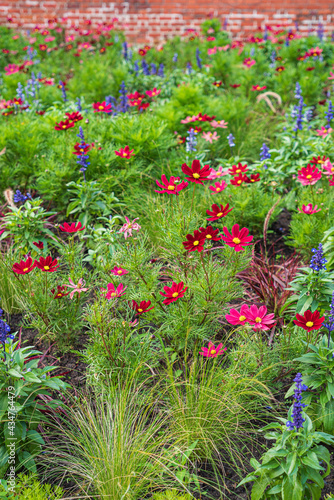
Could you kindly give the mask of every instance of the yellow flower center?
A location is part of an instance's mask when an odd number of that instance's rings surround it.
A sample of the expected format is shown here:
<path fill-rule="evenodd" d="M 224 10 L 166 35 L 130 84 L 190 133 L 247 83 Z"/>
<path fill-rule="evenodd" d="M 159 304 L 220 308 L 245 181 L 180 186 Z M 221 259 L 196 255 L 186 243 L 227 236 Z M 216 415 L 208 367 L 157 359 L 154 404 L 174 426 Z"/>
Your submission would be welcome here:
<path fill-rule="evenodd" d="M 238 238 L 236 237 L 232 239 L 233 243 L 237 244 L 241 244 L 240 243 L 241 240 Z"/>
<path fill-rule="evenodd" d="M 173 298 L 175 298 L 179 295 L 178 292 L 174 292 L 172 295 Z"/>
<path fill-rule="evenodd" d="M 311 321 L 308 321 L 306 324 L 307 327 L 311 327 L 315 324 Z"/>
<path fill-rule="evenodd" d="M 236 172 L 236 173 L 240 173 L 241 171 L 241 169 L 237 169 Z"/>
<path fill-rule="evenodd" d="M 312 175 L 307 175 L 306 177 L 307 179 L 311 179 L 312 177 Z"/>
<path fill-rule="evenodd" d="M 239 321 L 241 321 L 241 322 L 246 320 L 246 317 L 242 315 L 239 317 Z"/>
<path fill-rule="evenodd" d="M 208 234 L 206 236 L 207 239 L 211 239 L 212 237 L 212 235 Z"/>
<path fill-rule="evenodd" d="M 198 242 L 197 240 L 193 242 L 193 245 L 196 246 L 199 244 L 199 240 Z"/>
<path fill-rule="evenodd" d="M 217 215 L 217 217 L 221 217 L 223 214 L 223 212 L 219 212 Z"/>
<path fill-rule="evenodd" d="M 118 270 L 117 273 L 118 274 L 122 274 L 122 270 Z"/>
<path fill-rule="evenodd" d="M 101 110 L 104 109 L 104 106 L 99 106 L 98 110 L 99 109 Z"/>
<path fill-rule="evenodd" d="M 138 311 L 139 312 L 143 312 L 143 309 L 139 308 Z"/>
<path fill-rule="evenodd" d="M 193 177 L 196 179 L 198 179 L 200 176 L 201 175 L 197 173 L 193 173 Z"/>
<path fill-rule="evenodd" d="M 255 182 L 255 180 L 253 179 L 251 179 L 251 182 Z"/>
<path fill-rule="evenodd" d="M 332 167 L 331 170 L 331 172 L 334 172 L 334 167 Z"/>
<path fill-rule="evenodd" d="M 214 349 L 213 350 L 212 349 L 210 353 L 212 354 L 215 354 L 216 352 L 216 350 Z"/>
<path fill-rule="evenodd" d="M 241 184 L 242 182 L 243 181 L 239 180 L 238 179 L 237 184 Z"/>
<path fill-rule="evenodd" d="M 111 294 L 112 297 L 115 297 L 116 295 L 115 291 L 114 293 L 113 291 Z"/>
<path fill-rule="evenodd" d="M 65 129 L 66 129 L 66 125 L 63 125 L 62 128 Z"/>
<path fill-rule="evenodd" d="M 216 175 L 219 176 L 221 175 L 221 172 L 217 172 Z"/>
<path fill-rule="evenodd" d="M 260 317 L 256 317 L 255 320 L 256 323 L 261 323 L 262 319 Z"/>
<path fill-rule="evenodd" d="M 221 188 L 216 188 L 216 192 L 220 192 L 221 190 Z"/>
<path fill-rule="evenodd" d="M 44 266 L 45 271 L 46 270 L 49 270 L 51 268 L 48 266 Z"/>
<path fill-rule="evenodd" d="M 175 186 L 171 185 L 169 185 L 167 189 L 170 191 L 171 191 L 175 190 Z"/>
<path fill-rule="evenodd" d="M 125 157 L 128 155 L 126 153 L 122 153 L 122 156 Z"/>

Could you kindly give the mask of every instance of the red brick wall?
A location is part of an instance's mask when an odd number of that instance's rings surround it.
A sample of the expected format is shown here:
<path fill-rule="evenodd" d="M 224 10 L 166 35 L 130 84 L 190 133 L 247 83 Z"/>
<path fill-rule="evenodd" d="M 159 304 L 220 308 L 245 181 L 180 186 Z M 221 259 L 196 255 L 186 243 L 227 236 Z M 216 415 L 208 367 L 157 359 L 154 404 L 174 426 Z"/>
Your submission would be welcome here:
<path fill-rule="evenodd" d="M 311 31 L 317 29 L 319 23 L 323 24 L 326 31 L 334 31 L 334 0 L 212 0 L 208 2 L 197 0 L 132 0 L 121 2 L 112 2 L 101 0 L 0 0 L 0 24 L 6 24 L 8 18 L 13 18 L 13 25 L 21 22 L 24 27 L 43 26 L 48 19 L 65 17 L 69 26 L 73 23 L 80 26 L 84 19 L 90 19 L 93 24 L 110 21 L 114 17 L 118 18 L 118 26 L 124 29 L 128 36 L 134 40 L 141 41 L 149 41 L 158 40 L 170 35 L 181 34 L 188 28 L 198 28 L 202 20 L 212 16 L 221 18 L 222 24 L 227 18 L 227 30 L 239 35 L 254 31 L 259 26 L 263 27 L 267 24 L 283 24 L 294 27 L 294 21 L 298 21 L 300 30 L 306 34 Z"/>

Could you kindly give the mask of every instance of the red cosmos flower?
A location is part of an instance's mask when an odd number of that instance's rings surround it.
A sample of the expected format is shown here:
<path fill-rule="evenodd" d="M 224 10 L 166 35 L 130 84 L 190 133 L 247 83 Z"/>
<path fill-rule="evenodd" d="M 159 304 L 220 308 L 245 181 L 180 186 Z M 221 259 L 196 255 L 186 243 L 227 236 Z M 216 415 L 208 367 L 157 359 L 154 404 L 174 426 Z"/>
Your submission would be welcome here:
<path fill-rule="evenodd" d="M 313 208 L 313 206 L 310 202 L 308 205 L 303 205 L 302 208 L 303 209 L 297 208 L 298 211 L 302 213 L 309 214 L 309 215 L 318 212 L 322 210 L 317 208 L 319 207 L 316 204 Z"/>
<path fill-rule="evenodd" d="M 189 252 L 194 251 L 202 252 L 203 250 L 206 237 L 200 231 L 196 230 L 195 229 L 194 234 L 195 235 L 188 234 L 186 235 L 187 241 L 182 243 L 185 249 L 189 251 Z"/>
<path fill-rule="evenodd" d="M 66 130 L 75 126 L 75 122 L 73 122 L 67 119 L 68 120 L 62 121 L 61 121 L 55 125 L 55 130 Z"/>
<path fill-rule="evenodd" d="M 315 157 L 314 156 L 310 162 L 311 164 L 316 165 L 321 165 L 325 163 L 325 162 L 330 159 L 325 156 L 327 155 L 322 156 L 324 157 L 319 156 Z"/>
<path fill-rule="evenodd" d="M 312 71 L 316 68 L 314 67 L 308 67 L 307 66 L 306 71 Z"/>
<path fill-rule="evenodd" d="M 226 237 L 222 236 L 222 240 L 229 246 L 235 249 L 235 251 L 242 251 L 245 249 L 242 247 L 250 245 L 252 240 L 253 240 L 253 236 L 248 236 L 249 230 L 246 228 L 239 229 L 239 224 L 235 224 L 232 228 L 232 232 L 230 234 L 226 226 L 222 228 Z"/>
<path fill-rule="evenodd" d="M 161 90 L 157 90 L 154 86 L 153 90 L 149 90 L 145 92 L 147 96 L 152 97 L 154 97 L 160 94 L 161 92 Z"/>
<path fill-rule="evenodd" d="M 48 47 L 46 47 L 48 46 L 44 44 L 40 44 L 39 47 L 40 50 L 42 51 L 46 51 Z"/>
<path fill-rule="evenodd" d="M 79 112 L 75 112 L 69 113 L 68 112 L 64 114 L 68 117 L 68 120 L 70 120 L 74 122 L 77 122 L 83 119 L 83 117 Z"/>
<path fill-rule="evenodd" d="M 122 268 L 118 268 L 116 265 L 110 272 L 112 274 L 116 276 L 121 276 L 126 274 L 130 271 L 128 271 Z"/>
<path fill-rule="evenodd" d="M 146 302 L 147 301 L 141 301 L 139 305 L 138 305 L 136 301 L 132 300 L 132 310 L 133 308 L 136 312 L 136 314 L 140 315 L 154 308 L 154 306 L 153 306 L 149 308 L 150 304 L 151 306 L 151 302 L 150 300 Z"/>
<path fill-rule="evenodd" d="M 194 118 L 196 119 L 192 121 L 201 121 L 205 122 L 206 121 L 210 122 L 216 118 L 216 116 L 213 116 L 211 117 L 206 114 L 202 115 L 202 113 L 200 113 Z"/>
<path fill-rule="evenodd" d="M 99 52 L 102 54 L 106 52 L 106 48 L 102 47 L 103 48 L 100 48 Z"/>
<path fill-rule="evenodd" d="M 22 260 L 18 263 L 14 263 L 12 267 L 12 271 L 17 274 L 22 274 L 22 275 L 30 273 L 35 267 L 35 263 L 33 263 L 32 258 L 28 257 L 26 261 Z"/>
<path fill-rule="evenodd" d="M 213 85 L 218 88 L 222 86 L 222 81 L 216 81 L 212 83 L 214 84 Z"/>
<path fill-rule="evenodd" d="M 211 216 L 206 220 L 211 221 L 213 221 L 218 220 L 226 216 L 229 212 L 233 210 L 233 206 L 230 210 L 229 207 L 229 203 L 224 207 L 221 203 L 220 206 L 216 204 L 213 204 L 211 208 L 212 211 L 208 210 L 206 210 L 207 215 Z"/>
<path fill-rule="evenodd" d="M 235 175 L 248 171 L 248 169 L 247 164 L 243 165 L 239 162 L 238 165 L 234 165 L 230 168 L 228 169 L 228 173 L 231 175 Z"/>
<path fill-rule="evenodd" d="M 248 323 L 252 326 L 254 331 L 259 330 L 265 331 L 272 327 L 275 322 L 274 318 L 274 314 L 267 314 L 267 307 L 261 305 L 259 309 L 256 305 L 251 305 L 250 309 L 245 312 L 246 317 Z"/>
<path fill-rule="evenodd" d="M 323 51 L 323 49 L 318 48 L 320 47 L 314 47 L 316 48 L 312 48 L 307 52 L 305 54 L 306 57 L 315 57 L 321 55 L 321 54 Z"/>
<path fill-rule="evenodd" d="M 85 226 L 82 226 L 82 225 L 80 221 L 78 222 L 69 224 L 65 222 L 64 221 L 63 226 L 59 226 L 61 231 L 69 233 L 75 233 L 79 231 L 81 231 L 85 229 Z"/>
<path fill-rule="evenodd" d="M 249 307 L 246 305 L 242 305 L 241 308 L 240 312 L 234 308 L 230 309 L 229 314 L 224 315 L 226 319 L 230 324 L 237 325 L 244 325 L 247 321 L 247 314 L 249 311 Z"/>
<path fill-rule="evenodd" d="M 251 174 L 250 179 L 247 175 L 243 176 L 245 177 L 245 182 L 248 183 L 252 183 L 259 182 L 260 180 L 260 174 Z"/>
<path fill-rule="evenodd" d="M 162 188 L 162 191 L 156 190 L 155 191 L 155 192 L 160 193 L 165 193 L 178 195 L 180 191 L 187 187 L 188 186 L 188 182 L 187 181 L 183 181 L 179 184 L 174 184 L 179 181 L 180 181 L 180 178 L 171 176 L 169 182 L 167 178 L 164 173 L 161 177 L 161 179 L 162 185 L 157 179 L 156 181 L 157 185 L 161 188 Z"/>
<path fill-rule="evenodd" d="M 40 261 L 35 260 L 35 266 L 39 269 L 45 272 L 55 272 L 59 266 L 58 264 L 58 260 L 56 259 L 52 260 L 52 256 L 48 256 L 45 258 L 41 256 L 39 260 Z"/>
<path fill-rule="evenodd" d="M 116 155 L 121 157 L 124 158 L 129 159 L 134 155 L 136 155 L 132 152 L 135 150 L 129 150 L 129 146 L 127 144 L 124 149 L 122 148 L 121 147 L 119 151 L 116 150 L 114 151 Z"/>
<path fill-rule="evenodd" d="M 203 184 L 203 181 L 208 180 L 208 177 L 211 171 L 211 169 L 208 164 L 203 167 L 201 167 L 200 161 L 196 159 L 192 161 L 192 164 L 190 168 L 186 163 L 182 164 L 181 168 L 183 173 L 184 173 L 189 181 L 192 182 L 199 184 Z"/>
<path fill-rule="evenodd" d="M 279 73 L 284 71 L 285 69 L 285 67 L 284 66 L 280 66 L 276 68 L 275 71 Z"/>
<path fill-rule="evenodd" d="M 199 354 L 205 357 L 208 357 L 213 358 L 223 354 L 227 349 L 222 347 L 223 345 L 221 342 L 216 348 L 212 342 L 209 342 L 208 347 L 206 348 L 201 346 L 202 352 L 199 352 Z"/>
<path fill-rule="evenodd" d="M 321 328 L 325 318 L 323 315 L 320 319 L 320 315 L 319 311 L 316 311 L 312 313 L 310 310 L 306 310 L 303 316 L 299 314 L 296 314 L 296 320 L 294 320 L 294 323 L 298 326 L 309 332 L 313 330 L 317 330 Z"/>
<path fill-rule="evenodd" d="M 199 229 L 201 235 L 205 237 L 205 239 L 214 241 L 218 241 L 221 239 L 221 235 L 217 236 L 219 231 L 219 229 L 213 229 L 212 226 L 209 226 L 205 228 L 201 227 Z"/>
<path fill-rule="evenodd" d="M 251 91 L 261 91 L 266 89 L 268 87 L 264 86 L 262 87 L 258 85 L 253 85 L 251 89 Z"/>
<path fill-rule="evenodd" d="M 239 174 L 239 175 L 230 180 L 230 182 L 232 185 L 236 185 L 239 186 L 244 182 L 246 182 L 247 175 L 243 174 Z"/>
<path fill-rule="evenodd" d="M 65 292 L 66 289 L 65 286 L 63 286 L 57 285 L 57 290 L 53 289 L 51 289 L 51 293 L 52 293 L 54 299 L 59 299 L 65 296 L 69 295 L 70 291 L 66 293 Z"/>
<path fill-rule="evenodd" d="M 99 112 L 103 112 L 108 113 L 112 111 L 112 107 L 111 104 L 106 105 L 106 101 L 101 102 L 93 103 L 92 106 L 94 110 L 94 113 Z"/>
<path fill-rule="evenodd" d="M 44 248 L 44 243 L 41 241 L 37 241 L 39 242 L 33 242 L 33 246 L 34 244 L 38 249 L 43 250 Z"/>
<path fill-rule="evenodd" d="M 298 170 L 298 181 L 302 183 L 302 185 L 313 185 L 320 179 L 322 174 L 321 173 L 315 166 L 310 166 L 312 165 L 308 164 L 307 167 L 303 167 L 299 172 Z"/>
<path fill-rule="evenodd" d="M 173 302 L 184 296 L 184 294 L 188 287 L 183 288 L 184 284 L 183 282 L 177 283 L 176 284 L 173 280 L 171 287 L 165 286 L 164 285 L 164 289 L 165 293 L 161 292 L 159 292 L 162 296 L 167 297 L 163 302 L 164 304 L 168 305 Z"/>
<path fill-rule="evenodd" d="M 237 88 L 241 86 L 241 84 L 230 84 L 230 87 L 235 88 Z"/>
<path fill-rule="evenodd" d="M 140 56 L 145 56 L 147 52 L 145 49 L 140 49 L 139 48 L 138 53 Z"/>
<path fill-rule="evenodd" d="M 219 183 L 220 182 L 216 182 L 214 186 L 209 186 L 209 189 L 215 193 L 218 193 L 222 191 L 227 187 L 227 183 L 223 180 Z"/>
<path fill-rule="evenodd" d="M 3 116 L 7 116 L 13 114 L 14 113 L 13 109 L 12 111 L 6 111 L 3 113 L 2 114 Z"/>
<path fill-rule="evenodd" d="M 93 144 L 80 143 L 76 143 L 74 146 L 75 151 L 71 153 L 77 155 L 82 155 L 89 151 L 93 146 Z"/>
<path fill-rule="evenodd" d="M 130 100 L 134 100 L 141 101 L 145 96 L 136 91 L 134 93 L 130 94 L 127 95 L 128 99 Z"/>
<path fill-rule="evenodd" d="M 143 103 L 141 102 L 138 106 L 138 110 L 143 110 L 147 109 L 150 105 L 150 103 Z"/>

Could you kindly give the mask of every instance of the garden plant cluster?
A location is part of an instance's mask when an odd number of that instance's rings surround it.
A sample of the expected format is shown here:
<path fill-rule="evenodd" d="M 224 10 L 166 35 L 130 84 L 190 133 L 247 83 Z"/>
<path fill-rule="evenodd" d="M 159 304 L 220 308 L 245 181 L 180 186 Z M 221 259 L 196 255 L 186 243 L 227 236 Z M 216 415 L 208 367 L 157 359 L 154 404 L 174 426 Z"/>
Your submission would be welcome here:
<path fill-rule="evenodd" d="M 69 31 L 55 18 L 27 32 L 0 28 L 0 307 L 0 498 L 36 499 L 187 500 L 193 499 L 314 500 L 334 498 L 331 461 L 334 443 L 334 113 L 334 41 L 320 29 L 306 37 L 277 24 L 254 33 L 247 41 L 233 41 L 218 19 L 205 20 L 199 32 L 190 29 L 158 46 L 128 44 L 116 21 L 95 26 L 88 22 Z"/>

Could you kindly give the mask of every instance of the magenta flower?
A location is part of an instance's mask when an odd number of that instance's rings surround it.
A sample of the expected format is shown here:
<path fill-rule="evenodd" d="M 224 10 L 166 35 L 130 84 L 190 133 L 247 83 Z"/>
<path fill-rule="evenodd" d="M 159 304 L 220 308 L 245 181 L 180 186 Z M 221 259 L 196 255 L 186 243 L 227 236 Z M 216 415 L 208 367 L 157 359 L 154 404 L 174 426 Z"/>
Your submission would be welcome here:
<path fill-rule="evenodd" d="M 324 174 L 327 175 L 333 175 L 334 173 L 334 166 L 330 161 L 329 159 L 326 159 L 322 166 L 324 170 Z"/>
<path fill-rule="evenodd" d="M 266 306 L 262 306 L 261 305 L 259 309 L 256 305 L 252 305 L 248 311 L 245 311 L 246 318 L 248 323 L 252 326 L 254 331 L 259 330 L 264 330 L 262 331 L 268 330 L 272 327 L 275 322 L 274 318 L 274 314 L 267 314 L 267 310 Z"/>
<path fill-rule="evenodd" d="M 211 143 L 212 145 L 213 140 L 217 140 L 221 137 L 219 136 L 218 136 L 216 131 L 214 132 L 203 132 L 203 134 L 202 136 L 206 141 Z"/>
<path fill-rule="evenodd" d="M 211 171 L 208 177 L 208 179 L 213 180 L 221 177 L 222 176 L 228 175 L 228 170 L 223 170 L 223 167 L 220 165 L 216 171 L 213 169 L 211 169 Z"/>
<path fill-rule="evenodd" d="M 162 191 L 156 190 L 155 191 L 155 192 L 160 193 L 165 193 L 178 195 L 180 191 L 187 187 L 188 186 L 188 182 L 186 181 L 182 181 L 179 185 L 175 183 L 180 181 L 180 178 L 171 176 L 169 182 L 167 178 L 164 174 L 161 176 L 161 180 L 162 184 L 157 180 L 156 181 L 157 184 L 161 189 L 162 187 Z"/>
<path fill-rule="evenodd" d="M 135 218 L 131 223 L 129 219 L 129 218 L 125 216 L 126 221 L 127 221 L 118 232 L 119 233 L 124 233 L 125 240 L 128 236 L 132 236 L 132 230 L 137 231 L 142 228 L 141 227 L 138 223 L 134 222 L 140 218 Z"/>
<path fill-rule="evenodd" d="M 249 307 L 246 305 L 242 305 L 241 308 L 240 312 L 234 308 L 230 309 L 229 314 L 224 315 L 226 319 L 230 324 L 237 325 L 244 325 L 247 321 L 247 314 L 249 311 Z"/>
<path fill-rule="evenodd" d="M 299 207 L 298 210 L 301 213 L 310 214 L 308 215 L 318 212 L 322 210 L 317 208 L 319 207 L 316 204 L 313 208 L 313 206 L 310 202 L 308 205 L 303 205 L 301 210 Z"/>
<path fill-rule="evenodd" d="M 230 234 L 228 230 L 224 225 L 223 230 L 225 236 L 222 236 L 222 240 L 229 246 L 233 248 L 236 252 L 243 251 L 245 246 L 250 245 L 253 239 L 253 236 L 249 236 L 249 229 L 245 228 L 240 229 L 239 224 L 234 224 Z"/>
<path fill-rule="evenodd" d="M 250 58 L 251 57 L 245 58 L 243 62 L 243 65 L 247 67 L 248 68 L 252 67 L 252 66 L 257 63 L 256 62 L 255 60 Z"/>
<path fill-rule="evenodd" d="M 112 272 L 110 273 L 116 276 L 121 276 L 126 274 L 130 271 L 128 271 L 122 268 L 118 268 L 116 265 L 110 272 Z"/>
<path fill-rule="evenodd" d="M 214 120 L 209 124 L 214 128 L 227 128 L 228 122 L 226 122 L 223 120 Z"/>
<path fill-rule="evenodd" d="M 216 182 L 214 186 L 209 186 L 209 189 L 215 193 L 219 193 L 223 191 L 227 186 L 227 183 L 223 180 L 219 183 L 220 182 Z"/>
<path fill-rule="evenodd" d="M 302 169 L 298 171 L 298 181 L 302 183 L 303 186 L 309 185 L 313 185 L 320 179 L 322 174 L 321 173 L 317 167 L 313 166 L 310 164 L 308 164 L 307 167 L 303 167 Z"/>
<path fill-rule="evenodd" d="M 326 129 L 323 125 L 321 128 L 322 129 L 317 129 L 317 135 L 323 137 L 325 137 L 332 132 L 332 128 L 331 128 Z"/>
<path fill-rule="evenodd" d="M 74 283 L 70 277 L 69 280 L 70 284 L 68 285 L 69 284 L 62 285 L 71 288 L 72 288 L 72 290 L 70 294 L 70 298 L 73 299 L 74 293 L 78 293 L 80 297 L 81 292 L 87 291 L 88 289 L 89 288 L 84 288 L 85 284 L 85 282 L 81 277 L 76 285 L 75 283 Z"/>
<path fill-rule="evenodd" d="M 208 347 L 206 348 L 201 346 L 202 352 L 199 352 L 199 354 L 205 357 L 208 357 L 213 358 L 223 354 L 226 350 L 226 348 L 222 348 L 223 344 L 221 342 L 216 348 L 212 342 L 209 342 Z"/>
<path fill-rule="evenodd" d="M 127 287 L 123 287 L 123 285 L 121 282 L 117 287 L 116 289 L 113 283 L 108 283 L 107 286 L 107 290 L 103 289 L 100 290 L 103 292 L 105 292 L 105 297 L 107 300 L 111 300 L 113 298 L 119 297 L 125 294 L 125 291 Z"/>
<path fill-rule="evenodd" d="M 184 282 L 176 283 L 173 281 L 171 287 L 165 286 L 164 287 L 164 292 L 166 293 L 160 292 L 159 293 L 163 296 L 167 298 L 162 302 L 167 305 L 168 305 L 173 302 L 184 296 L 184 294 L 188 287 L 184 287 Z"/>

